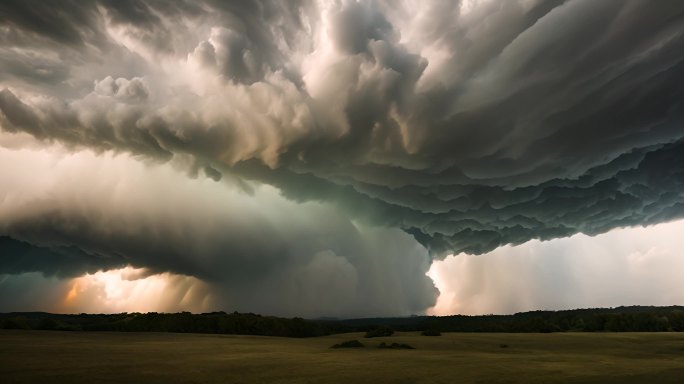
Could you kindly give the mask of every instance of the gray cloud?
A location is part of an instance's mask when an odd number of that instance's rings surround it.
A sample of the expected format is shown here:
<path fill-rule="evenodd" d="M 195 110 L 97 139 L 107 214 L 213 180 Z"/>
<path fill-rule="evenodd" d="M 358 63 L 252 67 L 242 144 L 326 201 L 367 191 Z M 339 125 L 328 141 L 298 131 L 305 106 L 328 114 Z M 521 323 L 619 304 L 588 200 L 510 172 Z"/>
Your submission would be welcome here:
<path fill-rule="evenodd" d="M 37 5 L 4 3 L 7 28 L 2 30 L 3 73 L 0 95 L 0 125 L 3 131 L 28 133 L 45 142 L 58 142 L 70 148 L 120 152 L 183 166 L 192 177 L 202 172 L 213 179 L 243 185 L 245 192 L 266 183 L 297 204 L 322 204 L 329 212 L 306 211 L 316 222 L 339 220 L 339 238 L 326 246 L 311 246 L 326 236 L 305 225 L 291 233 L 288 222 L 234 226 L 214 239 L 204 255 L 226 271 L 254 268 L 265 273 L 303 253 L 311 264 L 291 271 L 296 274 L 328 267 L 346 272 L 345 254 L 370 254 L 346 223 L 403 230 L 425 246 L 434 257 L 454 252 L 485 253 L 505 244 L 569 236 L 580 232 L 593 235 L 618 227 L 655 224 L 684 216 L 681 188 L 684 109 L 678 79 L 684 78 L 684 4 L 678 1 L 535 1 L 482 2 L 470 8 L 466 2 L 428 2 L 412 5 L 380 1 L 283 4 L 279 2 L 164 2 L 140 1 Z M 111 233 L 94 232 L 83 238 L 57 231 L 53 236 L 64 244 L 79 244 L 92 253 L 115 252 L 139 261 L 138 265 L 219 280 L 212 272 L 181 255 L 200 252 L 188 245 L 193 239 L 177 233 L 167 245 L 144 242 L 152 235 L 142 228 L 139 237 L 106 239 Z M 33 218 L 7 224 L 18 237 L 38 242 L 66 220 L 82 233 L 93 230 L 86 219 L 45 212 Z M 236 245 L 262 231 L 268 239 L 243 248 Z M 348 249 L 336 243 L 351 236 L 358 248 Z M 223 256 L 226 248 L 244 256 Z M 32 56 L 44 59 L 22 67 Z M 152 260 L 138 255 L 169 255 Z M 278 238 L 300 239 L 284 245 Z M 246 260 L 262 260 L 252 267 Z M 18 45 L 33 53 L 19 52 Z"/>
<path fill-rule="evenodd" d="M 83 3 L 68 1 L 58 6 L 38 1 L 9 1 L 3 2 L 0 21 L 10 29 L 4 28 L 3 43 L 8 44 L 13 44 L 15 39 L 28 39 L 33 36 L 38 39 L 52 40 L 57 43 L 69 45 L 83 45 L 95 34 L 100 31 L 98 12 L 93 2 Z"/>
<path fill-rule="evenodd" d="M 0 250 L 4 256 L 0 261 L 0 274 L 20 274 L 40 271 L 44 276 L 64 278 L 75 277 L 87 273 L 93 273 L 99 270 L 125 267 L 128 263 L 127 259 L 118 255 L 113 255 L 105 257 L 88 253 L 75 246 L 52 246 L 42 247 L 19 241 L 7 236 L 1 236 L 0 241 Z"/>
<path fill-rule="evenodd" d="M 255 188 L 248 194 L 228 180 L 221 184 L 205 179 L 190 179 L 176 173 L 167 165 L 143 165 L 126 156 L 102 158 L 82 152 L 56 166 L 45 166 L 40 163 L 52 164 L 51 160 L 25 164 L 21 154 L 0 150 L 0 159 L 26 167 L 15 174 L 6 170 L 0 173 L 9 183 L 0 187 L 0 232 L 9 235 L 0 237 L 0 276 L 40 272 L 46 277 L 71 278 L 98 271 L 125 267 L 144 268 L 148 274 L 170 273 L 198 278 L 211 287 L 212 309 L 230 309 L 302 316 L 386 315 L 419 313 L 434 303 L 436 291 L 426 274 L 430 261 L 427 251 L 401 230 L 355 225 L 342 213 L 331 207 L 314 203 L 295 204 L 281 197 L 273 189 L 263 186 Z M 97 177 L 104 172 L 109 178 Z"/>

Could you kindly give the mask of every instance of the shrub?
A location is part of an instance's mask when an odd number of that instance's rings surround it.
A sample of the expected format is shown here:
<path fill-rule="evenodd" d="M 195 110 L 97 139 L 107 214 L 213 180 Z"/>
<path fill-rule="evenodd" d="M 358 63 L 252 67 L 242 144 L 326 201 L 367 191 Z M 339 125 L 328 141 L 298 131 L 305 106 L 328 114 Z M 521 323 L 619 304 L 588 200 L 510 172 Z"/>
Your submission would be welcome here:
<path fill-rule="evenodd" d="M 366 338 L 381 337 L 390 336 L 394 334 L 394 330 L 390 328 L 385 326 L 383 326 L 367 331 L 364 337 Z"/>
<path fill-rule="evenodd" d="M 53 330 L 57 329 L 58 325 L 57 321 L 51 318 L 47 317 L 42 319 L 41 319 L 38 324 L 38 329 L 43 330 Z"/>
<path fill-rule="evenodd" d="M 361 348 L 366 346 L 357 340 L 349 340 L 351 341 L 347 341 L 337 344 L 334 345 L 330 348 Z"/>
<path fill-rule="evenodd" d="M 396 343 L 388 344 L 384 342 L 383 342 L 379 344 L 378 348 L 383 349 L 415 349 L 415 348 L 407 344 L 401 343 Z"/>
<path fill-rule="evenodd" d="M 23 316 L 13 316 L 15 317 L 6 318 L 3 324 L 2 328 L 7 329 L 31 329 L 28 320 Z"/>

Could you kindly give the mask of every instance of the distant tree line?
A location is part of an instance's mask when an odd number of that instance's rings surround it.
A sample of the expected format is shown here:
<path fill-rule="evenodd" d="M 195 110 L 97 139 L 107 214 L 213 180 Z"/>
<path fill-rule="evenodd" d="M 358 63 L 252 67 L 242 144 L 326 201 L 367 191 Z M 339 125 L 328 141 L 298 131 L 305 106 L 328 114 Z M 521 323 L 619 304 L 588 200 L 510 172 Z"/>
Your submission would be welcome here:
<path fill-rule="evenodd" d="M 199 333 L 234 334 L 292 337 L 309 337 L 326 335 L 331 333 L 327 326 L 300 318 L 283 318 L 247 313 L 232 313 L 218 312 L 198 314 L 193 314 L 188 312 L 174 313 L 152 313 L 92 314 L 79 314 L 71 315 L 40 313 L 12 313 L 0 315 L 0 326 L 5 329 L 25 329 L 79 331 L 158 332 Z"/>
<path fill-rule="evenodd" d="M 291 337 L 311 337 L 350 332 L 366 332 L 370 335 L 388 335 L 395 331 L 426 331 L 430 333 L 449 332 L 636 332 L 684 332 L 684 307 L 679 306 L 663 307 L 634 306 L 630 307 L 584 309 L 560 311 L 536 311 L 505 315 L 466 316 L 462 315 L 436 317 L 432 316 L 417 316 L 397 318 L 377 318 L 338 320 L 308 320 L 300 318 L 284 318 L 247 313 L 235 313 L 218 312 L 194 314 L 188 312 L 174 313 L 67 314 L 53 314 L 38 312 L 10 313 L 0 314 L 0 329 L 23 329 L 79 331 L 164 332 L 233 334 Z"/>
<path fill-rule="evenodd" d="M 535 311 L 518 313 L 511 315 L 488 315 L 474 316 L 460 315 L 436 317 L 432 316 L 421 316 L 408 318 L 368 319 L 347 320 L 343 322 L 351 326 L 362 326 L 366 324 L 379 324 L 391 327 L 399 331 L 462 332 L 497 332 L 520 333 L 577 332 L 665 332 L 669 331 L 680 332 L 684 331 L 684 307 L 680 306 L 661 307 L 641 306 L 583 309 L 556 311 Z"/>

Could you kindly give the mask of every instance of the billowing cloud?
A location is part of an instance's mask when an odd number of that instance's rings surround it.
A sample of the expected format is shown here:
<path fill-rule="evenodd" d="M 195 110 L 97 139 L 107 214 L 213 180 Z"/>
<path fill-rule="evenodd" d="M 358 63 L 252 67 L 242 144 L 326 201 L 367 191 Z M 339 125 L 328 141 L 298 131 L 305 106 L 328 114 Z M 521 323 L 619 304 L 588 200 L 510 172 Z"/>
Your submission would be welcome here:
<path fill-rule="evenodd" d="M 201 2 L 105 1 L 81 3 L 4 2 L 0 18 L 0 124 L 7 147 L 90 153 L 149 164 L 142 169 L 167 164 L 191 177 L 200 176 L 201 191 L 181 192 L 151 175 L 139 176 L 146 193 L 123 188 L 119 195 L 81 183 L 55 193 L 51 184 L 22 208 L 6 202 L 0 225 L 5 236 L 62 256 L 83 261 L 73 273 L 89 272 L 99 261 L 102 269 L 118 267 L 121 259 L 133 267 L 189 275 L 257 296 L 300 275 L 302 291 L 313 292 L 328 284 L 347 313 L 369 313 L 400 296 L 372 297 L 362 306 L 348 288 L 355 284 L 363 292 L 379 292 L 370 281 L 391 278 L 409 282 L 385 285 L 403 298 L 379 312 L 412 312 L 428 307 L 433 288 L 424 282 L 425 249 L 435 258 L 451 253 L 486 253 L 503 245 L 584 234 L 595 235 L 617 227 L 648 225 L 684 217 L 682 179 L 684 144 L 682 90 L 676 79 L 684 77 L 684 6 L 681 2 L 553 0 L 418 2 L 350 1 L 321 2 Z M 122 175 L 107 171 L 92 176 L 92 181 L 113 188 Z M 276 296 L 264 308 L 285 313 L 289 307 Z M 4 190 L 22 194 L 26 187 L 14 182 Z M 63 256 L 68 247 L 78 247 L 81 256 Z M 236 283 L 246 276 L 252 279 L 247 286 Z M 299 295 L 283 289 L 282 297 Z M 201 198 L 207 189 L 215 199 Z M 310 313 L 327 313 L 325 306 Z M 52 275 L 57 270 L 35 269 Z"/>
<path fill-rule="evenodd" d="M 293 315 L 379 315 L 419 313 L 434 302 L 437 293 L 431 281 L 425 274 L 429 267 L 428 252 L 407 234 L 397 229 L 369 227 L 354 223 L 331 207 L 317 203 L 294 204 L 280 196 L 274 188 L 263 185 L 255 186 L 248 191 L 226 179 L 222 184 L 206 178 L 193 179 L 177 172 L 169 165 L 142 164 L 126 155 L 71 153 L 53 147 L 50 152 L 31 150 L 0 150 L 2 164 L 14 164 L 16 168 L 1 168 L 0 175 L 6 183 L 0 186 L 0 231 L 8 236 L 0 237 L 0 275 L 40 273 L 47 277 L 74 278 L 103 269 L 120 269 L 128 266 L 146 270 L 149 275 L 171 274 L 191 276 L 203 282 L 212 293 L 207 309 L 231 309 Z"/>

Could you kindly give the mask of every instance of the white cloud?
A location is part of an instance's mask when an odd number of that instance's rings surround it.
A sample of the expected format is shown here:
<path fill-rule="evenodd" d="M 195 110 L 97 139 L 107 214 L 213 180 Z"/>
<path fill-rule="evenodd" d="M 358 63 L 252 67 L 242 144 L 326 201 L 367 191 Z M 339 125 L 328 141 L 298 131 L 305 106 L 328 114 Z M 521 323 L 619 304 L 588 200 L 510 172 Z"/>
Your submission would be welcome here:
<path fill-rule="evenodd" d="M 672 305 L 684 303 L 684 280 L 680 277 L 684 269 L 684 220 L 647 227 L 621 228 L 593 237 L 580 234 L 571 237 L 543 242 L 534 240 L 518 246 L 503 246 L 487 254 L 476 256 L 464 254 L 448 256 L 445 260 L 433 262 L 429 273 L 442 293 L 437 303 L 429 312 L 439 315 L 505 313 L 543 309 L 554 310 L 584 307 L 610 307 L 624 305 Z"/>

